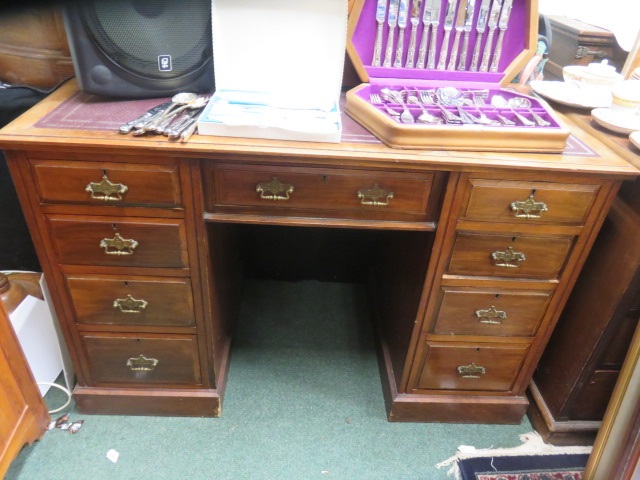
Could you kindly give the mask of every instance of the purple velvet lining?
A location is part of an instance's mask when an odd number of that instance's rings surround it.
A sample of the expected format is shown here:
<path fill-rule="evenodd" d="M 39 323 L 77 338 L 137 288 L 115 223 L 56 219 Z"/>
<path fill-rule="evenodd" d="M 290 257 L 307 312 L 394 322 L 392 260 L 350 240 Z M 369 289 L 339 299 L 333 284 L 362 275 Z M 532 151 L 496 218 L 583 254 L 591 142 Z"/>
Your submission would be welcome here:
<path fill-rule="evenodd" d="M 509 22 L 504 38 L 502 54 L 500 59 L 497 73 L 440 70 L 372 67 L 372 63 L 377 24 L 375 18 L 377 0 L 365 0 L 358 22 L 351 40 L 370 78 L 395 78 L 437 80 L 444 80 L 448 82 L 476 82 L 498 84 L 504 76 L 504 71 L 526 47 L 525 38 L 529 29 L 529 15 L 530 5 L 528 0 L 514 0 Z M 472 60 L 472 54 L 476 41 L 477 33 L 475 29 L 479 8 L 475 7 L 473 27 L 469 37 L 469 51 L 467 55 L 466 68 L 468 69 Z M 440 53 L 444 36 L 443 26 L 446 13 L 447 1 L 443 0 L 440 15 L 440 25 L 438 30 L 436 54 Z M 406 61 L 407 53 L 411 28 L 410 23 L 404 31 L 404 52 L 402 66 Z M 423 31 L 422 20 L 418 28 L 416 45 L 420 44 Z M 383 57 L 388 34 L 386 21 L 383 30 Z M 482 54 L 488 36 L 488 28 L 482 39 Z M 449 53 L 453 44 L 455 31 L 452 31 L 449 44 Z M 497 41 L 499 31 L 497 28 L 492 42 L 494 47 Z M 399 29 L 396 28 L 396 44 Z M 529 47 L 535 49 L 535 45 Z"/>

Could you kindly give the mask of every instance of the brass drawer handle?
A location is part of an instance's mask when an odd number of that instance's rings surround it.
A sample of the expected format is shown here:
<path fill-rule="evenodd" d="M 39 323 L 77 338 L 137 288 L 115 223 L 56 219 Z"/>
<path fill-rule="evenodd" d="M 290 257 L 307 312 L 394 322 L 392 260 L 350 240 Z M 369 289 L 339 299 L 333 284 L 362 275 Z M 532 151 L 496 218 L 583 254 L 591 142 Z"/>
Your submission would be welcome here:
<path fill-rule="evenodd" d="M 294 192 L 294 185 L 280 182 L 277 177 L 273 177 L 270 182 L 263 182 L 256 185 L 256 190 L 260 195 L 261 199 L 278 201 L 281 200 L 289 200 L 289 195 Z"/>
<path fill-rule="evenodd" d="M 148 302 L 142 299 L 138 300 L 133 298 L 129 293 L 125 299 L 118 299 L 114 300 L 113 305 L 114 308 L 118 308 L 122 313 L 139 313 L 143 310 L 148 306 Z"/>
<path fill-rule="evenodd" d="M 361 200 L 361 205 L 374 206 L 389 206 L 390 200 L 394 198 L 393 192 L 388 191 L 378 186 L 375 182 L 374 185 L 370 188 L 357 191 L 357 198 Z"/>
<path fill-rule="evenodd" d="M 153 371 L 159 362 L 158 359 L 152 358 L 147 358 L 142 354 L 140 354 L 139 357 L 129 358 L 126 363 L 126 366 L 130 368 L 131 371 Z"/>
<path fill-rule="evenodd" d="M 507 315 L 506 311 L 497 310 L 495 306 L 492 306 L 488 309 L 476 310 L 475 314 L 478 319 L 480 323 L 492 325 L 498 325 L 502 323 L 502 320 L 507 320 Z"/>
<path fill-rule="evenodd" d="M 513 211 L 516 218 L 533 219 L 541 218 L 541 213 L 549 211 L 547 205 L 543 202 L 539 202 L 535 201 L 534 194 L 531 194 L 526 201 L 515 201 L 511 203 L 511 210 Z"/>
<path fill-rule="evenodd" d="M 91 198 L 106 201 L 121 201 L 123 196 L 128 190 L 127 186 L 123 184 L 115 184 L 111 182 L 105 173 L 100 182 L 91 182 L 85 187 L 85 191 L 91 194 Z"/>
<path fill-rule="evenodd" d="M 514 251 L 513 247 L 509 246 L 506 251 L 496 251 L 491 254 L 491 258 L 495 261 L 494 265 L 498 267 L 507 268 L 515 268 L 519 267 L 519 262 L 522 262 L 526 260 L 524 253 Z"/>
<path fill-rule="evenodd" d="M 121 237 L 119 233 L 116 233 L 114 238 L 110 239 L 106 238 L 102 239 L 99 246 L 104 249 L 107 255 L 133 255 L 135 248 L 139 245 L 138 242 L 132 239 L 125 239 Z"/>
<path fill-rule="evenodd" d="M 474 379 L 478 379 L 482 376 L 486 374 L 486 369 L 482 366 L 476 366 L 473 362 L 469 365 L 462 365 L 457 367 L 457 372 L 459 376 L 463 378 Z"/>

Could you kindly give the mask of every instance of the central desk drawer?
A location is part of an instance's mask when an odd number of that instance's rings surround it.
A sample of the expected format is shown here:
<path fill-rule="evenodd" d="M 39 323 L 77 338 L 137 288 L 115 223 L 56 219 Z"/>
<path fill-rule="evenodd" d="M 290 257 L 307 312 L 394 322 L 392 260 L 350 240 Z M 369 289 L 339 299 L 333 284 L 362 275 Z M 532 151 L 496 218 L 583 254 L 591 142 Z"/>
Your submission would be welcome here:
<path fill-rule="evenodd" d="M 446 274 L 460 275 L 553 279 L 558 278 L 564 266 L 566 258 L 572 246 L 573 237 L 488 234 L 458 233 L 455 242 L 449 265 Z"/>
<path fill-rule="evenodd" d="M 107 217 L 80 217 L 61 215 L 48 215 L 47 219 L 52 233 L 55 248 L 60 262 L 66 264 L 179 268 L 186 268 L 188 264 L 185 227 L 183 220 L 165 219 Z"/>
<path fill-rule="evenodd" d="M 190 280 L 185 278 L 90 276 L 72 275 L 66 278 L 78 324 L 132 326 L 175 327 L 189 327 L 195 325 L 194 308 Z"/>
<path fill-rule="evenodd" d="M 127 336 L 123 334 L 100 334 L 86 334 L 82 336 L 89 362 L 90 375 L 94 384 L 165 384 L 169 386 L 174 383 L 179 386 L 200 384 L 201 379 L 196 336 L 157 336 L 147 335 Z"/>
<path fill-rule="evenodd" d="M 410 174 L 333 169 L 244 166 L 217 164 L 214 168 L 214 176 L 213 199 L 208 200 L 208 208 L 231 206 L 282 209 L 330 210 L 357 213 L 364 217 L 369 213 L 379 214 L 383 213 L 409 215 L 425 218 L 429 215 L 428 209 L 436 175 L 432 173 Z"/>
<path fill-rule="evenodd" d="M 428 343 L 425 361 L 416 387 L 419 389 L 497 391 L 507 391 L 511 390 L 520 370 L 529 347 L 527 344 L 518 345 L 486 344 L 448 344 L 444 342 L 436 343 Z"/>

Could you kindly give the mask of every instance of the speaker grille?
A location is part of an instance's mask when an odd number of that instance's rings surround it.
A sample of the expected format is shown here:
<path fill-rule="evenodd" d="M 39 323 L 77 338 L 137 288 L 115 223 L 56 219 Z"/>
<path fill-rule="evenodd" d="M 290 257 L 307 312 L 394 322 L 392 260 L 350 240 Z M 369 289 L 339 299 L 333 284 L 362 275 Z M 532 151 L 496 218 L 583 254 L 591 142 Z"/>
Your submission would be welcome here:
<path fill-rule="evenodd" d="M 79 3 L 85 29 L 107 58 L 129 72 L 142 77 L 156 79 L 177 78 L 191 73 L 212 57 L 211 12 L 211 0 L 112 0 L 108 1 L 92 0 Z M 171 56 L 171 71 L 160 71 L 158 61 L 160 56 Z"/>

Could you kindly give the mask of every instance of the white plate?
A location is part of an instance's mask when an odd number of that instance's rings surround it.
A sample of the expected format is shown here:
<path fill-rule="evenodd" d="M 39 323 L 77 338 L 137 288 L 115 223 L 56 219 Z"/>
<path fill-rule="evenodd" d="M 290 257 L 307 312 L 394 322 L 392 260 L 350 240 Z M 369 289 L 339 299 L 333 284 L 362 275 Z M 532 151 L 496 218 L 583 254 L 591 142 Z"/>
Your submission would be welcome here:
<path fill-rule="evenodd" d="M 609 108 L 596 108 L 591 113 L 592 118 L 603 127 L 614 132 L 628 135 L 636 131 L 640 131 L 640 114 L 636 114 L 634 111 L 626 112 Z"/>
<path fill-rule="evenodd" d="M 639 149 L 640 149 L 640 131 L 636 131 L 632 133 L 631 133 L 629 137 L 630 140 L 633 145 Z"/>
<path fill-rule="evenodd" d="M 580 88 L 578 85 L 561 81 L 531 81 L 530 85 L 533 91 L 546 98 L 568 106 L 589 109 L 609 107 L 611 104 L 611 95 L 609 89 L 590 89 Z"/>

